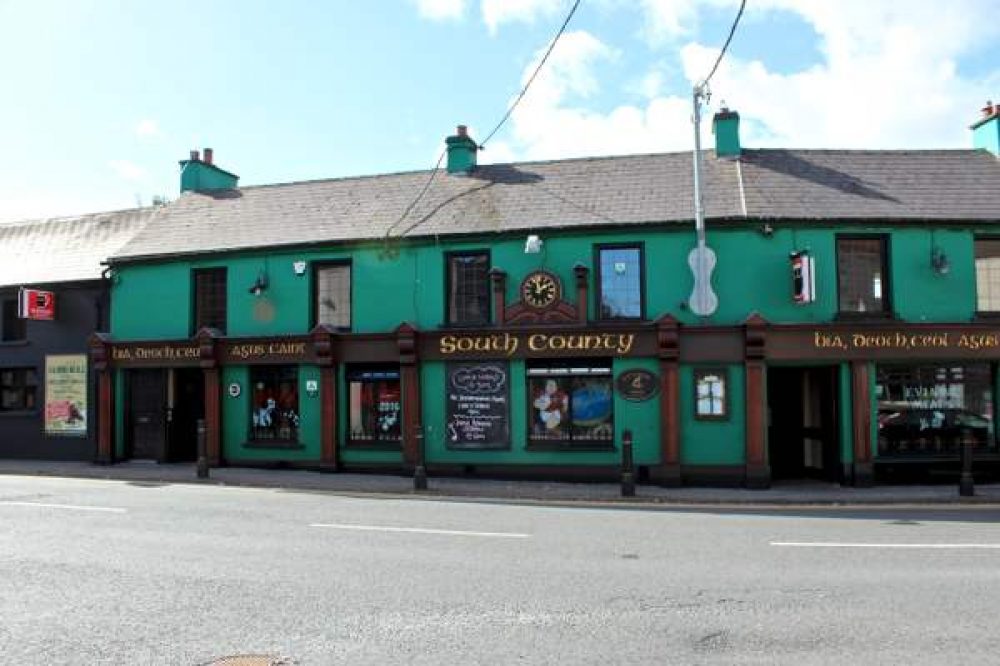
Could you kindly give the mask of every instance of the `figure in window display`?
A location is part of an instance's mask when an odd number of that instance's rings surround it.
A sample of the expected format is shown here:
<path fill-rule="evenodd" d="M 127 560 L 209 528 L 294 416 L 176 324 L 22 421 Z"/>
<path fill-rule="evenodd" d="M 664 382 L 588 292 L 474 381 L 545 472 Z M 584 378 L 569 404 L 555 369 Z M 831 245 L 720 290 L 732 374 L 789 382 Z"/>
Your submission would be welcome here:
<path fill-rule="evenodd" d="M 547 379 L 541 392 L 537 392 L 532 404 L 535 410 L 534 432 L 547 438 L 560 438 L 564 436 L 563 425 L 566 420 L 568 408 L 568 396 L 559 386 L 557 380 Z"/>

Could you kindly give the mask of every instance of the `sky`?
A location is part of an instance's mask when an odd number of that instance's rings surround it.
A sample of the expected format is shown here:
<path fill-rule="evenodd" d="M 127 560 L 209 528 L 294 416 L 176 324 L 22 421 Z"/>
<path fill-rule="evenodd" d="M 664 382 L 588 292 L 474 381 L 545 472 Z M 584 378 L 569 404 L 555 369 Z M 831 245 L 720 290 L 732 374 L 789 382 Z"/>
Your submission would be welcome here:
<path fill-rule="evenodd" d="M 0 222 L 128 208 L 178 196 L 179 165 L 191 149 L 214 148 L 216 163 L 250 185 L 432 168 L 455 124 L 468 124 L 472 138 L 483 138 L 496 125 L 536 65 L 572 5 L 572 0 L 170 0 L 0 0 Z M 1000 100 L 1000 70 L 995 53 L 1000 31 L 997 0 L 750 0 L 726 58 L 712 81 L 708 118 L 723 104 L 740 112 L 743 145 L 753 148 L 911 149 L 972 147 L 969 127 L 988 99 Z M 518 109 L 479 155 L 481 163 L 685 150 L 692 149 L 691 88 L 708 73 L 739 6 L 738 0 L 584 0 Z M 710 121 L 702 124 L 703 141 L 711 145 Z"/>

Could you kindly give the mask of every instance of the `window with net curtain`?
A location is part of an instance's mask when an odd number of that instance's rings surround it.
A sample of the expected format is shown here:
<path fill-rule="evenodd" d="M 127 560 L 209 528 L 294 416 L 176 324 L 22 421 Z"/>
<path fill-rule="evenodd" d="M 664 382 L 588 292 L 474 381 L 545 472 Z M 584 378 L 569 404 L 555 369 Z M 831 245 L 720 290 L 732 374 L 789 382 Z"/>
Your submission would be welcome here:
<path fill-rule="evenodd" d="M 974 244 L 975 252 L 975 264 L 977 295 L 977 311 L 982 312 L 1000 312 L 1000 238 L 996 239 L 976 239 Z"/>
<path fill-rule="evenodd" d="M 320 265 L 315 268 L 315 303 L 316 324 L 324 324 L 342 329 L 351 329 L 351 265 L 346 263 L 336 264 Z"/>
<path fill-rule="evenodd" d="M 838 283 L 839 287 L 839 309 L 840 313 L 875 314 L 887 313 L 889 307 L 887 272 L 884 265 L 885 253 L 885 239 L 881 237 L 856 238 L 837 238 Z"/>

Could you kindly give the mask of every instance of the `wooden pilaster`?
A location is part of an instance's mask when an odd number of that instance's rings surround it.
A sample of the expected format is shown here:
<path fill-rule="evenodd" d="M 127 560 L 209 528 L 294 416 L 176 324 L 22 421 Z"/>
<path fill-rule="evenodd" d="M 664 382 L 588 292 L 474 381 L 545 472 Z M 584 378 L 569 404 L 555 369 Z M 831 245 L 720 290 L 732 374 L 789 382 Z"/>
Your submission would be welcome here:
<path fill-rule="evenodd" d="M 408 323 L 403 323 L 396 330 L 400 364 L 402 403 L 402 451 L 404 465 L 410 469 L 422 464 L 423 451 L 419 441 L 419 435 L 421 415 L 421 402 L 418 354 L 416 340 L 417 330 Z"/>
<path fill-rule="evenodd" d="M 679 324 L 675 318 L 669 315 L 665 315 L 657 321 L 657 337 L 659 357 L 660 392 L 659 398 L 660 416 L 660 465 L 652 471 L 652 479 L 663 486 L 675 487 L 681 485 L 680 463 L 679 364 Z"/>
<path fill-rule="evenodd" d="M 311 333 L 317 360 L 320 370 L 321 431 L 320 436 L 320 470 L 331 472 L 337 471 L 339 465 L 337 439 L 338 428 L 337 419 L 337 367 L 335 363 L 334 344 L 334 330 L 324 325 L 319 325 Z"/>
<path fill-rule="evenodd" d="M 98 380 L 97 395 L 98 399 L 97 412 L 97 447 L 95 459 L 96 464 L 112 464 L 114 460 L 114 373 L 110 363 L 108 344 L 110 340 L 106 334 L 96 333 L 90 337 L 89 348 L 92 366 L 97 375 Z"/>
<path fill-rule="evenodd" d="M 205 456 L 210 467 L 220 466 L 223 462 L 222 450 L 221 379 L 217 355 L 216 339 L 221 335 L 218 330 L 207 328 L 203 328 L 195 335 L 199 345 L 199 364 L 203 371 L 204 383 L 205 429 L 206 433 L 205 446 Z"/>
<path fill-rule="evenodd" d="M 574 267 L 574 273 L 576 285 L 577 299 L 577 310 L 578 322 L 581 324 L 587 324 L 589 316 L 589 270 L 587 266 L 578 262 Z"/>
<path fill-rule="evenodd" d="M 498 268 L 492 268 L 489 273 L 492 286 L 494 314 L 494 322 L 498 325 L 503 325 L 506 317 L 506 273 L 502 270 Z"/>
<path fill-rule="evenodd" d="M 746 484 L 749 489 L 767 489 L 770 485 L 770 471 L 766 454 L 766 411 L 767 407 L 765 358 L 766 354 L 766 321 L 754 312 L 745 323 L 746 424 L 746 442 L 745 446 L 746 470 Z"/>
<path fill-rule="evenodd" d="M 853 467 L 854 485 L 866 487 L 872 485 L 874 481 L 872 458 L 871 425 L 871 402 L 869 364 L 865 361 L 854 361 L 850 363 L 852 391 L 852 424 L 854 463 Z"/>

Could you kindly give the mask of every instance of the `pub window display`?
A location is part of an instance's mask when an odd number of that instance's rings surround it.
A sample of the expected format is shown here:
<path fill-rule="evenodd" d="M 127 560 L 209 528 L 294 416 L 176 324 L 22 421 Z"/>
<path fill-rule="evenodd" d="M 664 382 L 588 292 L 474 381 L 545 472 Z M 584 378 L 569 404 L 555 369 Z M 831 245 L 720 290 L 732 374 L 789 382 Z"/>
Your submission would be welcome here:
<path fill-rule="evenodd" d="M 252 419 L 251 439 L 257 441 L 298 441 L 299 425 L 300 420 L 298 386 L 298 370 L 296 366 L 282 366 L 278 367 L 255 367 L 251 369 L 250 382 L 252 389 Z"/>
<path fill-rule="evenodd" d="M 540 366 L 527 369 L 530 422 L 529 442 L 535 444 L 553 443 L 566 444 L 592 444 L 611 445 L 614 436 L 613 417 L 613 394 L 611 368 L 609 364 L 586 366 Z"/>
<path fill-rule="evenodd" d="M 348 428 L 348 439 L 352 445 L 369 445 L 375 443 L 385 443 L 398 444 L 402 438 L 402 420 L 400 374 L 398 369 L 356 369 L 348 372 L 349 419 Z"/>
<path fill-rule="evenodd" d="M 883 457 L 901 456 L 958 455 L 966 440 L 978 451 L 997 451 L 994 434 L 993 401 L 990 366 L 984 363 L 963 365 L 931 366 L 904 366 L 878 365 L 876 395 L 878 406 L 878 456 Z"/>

